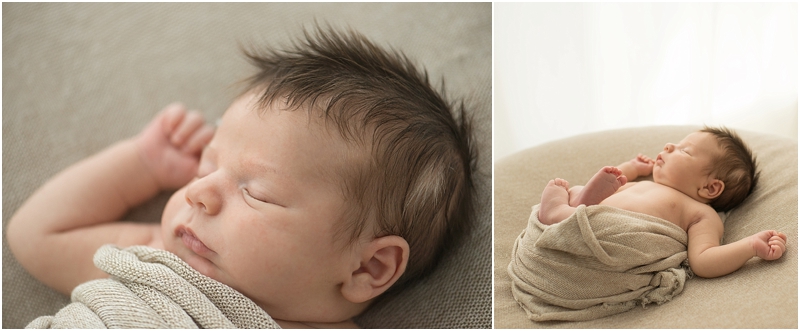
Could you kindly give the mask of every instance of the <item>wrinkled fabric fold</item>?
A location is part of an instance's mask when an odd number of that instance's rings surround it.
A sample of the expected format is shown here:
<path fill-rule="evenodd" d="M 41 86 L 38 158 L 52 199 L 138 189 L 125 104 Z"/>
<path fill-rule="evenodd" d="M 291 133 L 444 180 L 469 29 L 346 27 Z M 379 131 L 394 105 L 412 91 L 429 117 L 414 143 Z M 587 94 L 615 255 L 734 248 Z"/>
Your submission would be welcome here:
<path fill-rule="evenodd" d="M 279 328 L 278 324 L 263 310 L 247 297 L 231 288 L 199 273 L 175 255 L 169 252 L 144 246 L 135 246 L 123 249 L 110 245 L 102 246 L 94 255 L 94 264 L 112 276 L 107 279 L 94 280 L 80 285 L 74 289 L 71 296 L 72 302 L 53 316 L 40 317 L 31 322 L 26 328 L 230 328 Z"/>
<path fill-rule="evenodd" d="M 549 226 L 538 222 L 539 204 L 532 208 L 528 224 L 516 240 L 512 250 L 512 260 L 507 269 L 512 281 L 512 294 L 531 320 L 538 321 L 581 321 L 595 319 L 627 311 L 638 305 L 646 305 L 650 303 L 663 304 L 682 292 L 686 279 L 691 277 L 687 257 L 688 236 L 680 227 L 660 218 L 603 205 L 589 206 L 581 205 L 569 218 Z"/>

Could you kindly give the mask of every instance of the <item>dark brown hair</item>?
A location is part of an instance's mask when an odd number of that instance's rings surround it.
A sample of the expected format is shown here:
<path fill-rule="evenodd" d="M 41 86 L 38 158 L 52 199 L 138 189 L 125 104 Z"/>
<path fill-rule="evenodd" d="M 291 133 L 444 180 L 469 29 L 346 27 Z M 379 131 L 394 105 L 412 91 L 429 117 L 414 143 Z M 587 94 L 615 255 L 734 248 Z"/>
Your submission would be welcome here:
<path fill-rule="evenodd" d="M 262 91 L 260 102 L 262 107 L 278 102 L 285 103 L 287 110 L 304 108 L 311 112 L 317 112 L 336 127 L 346 142 L 363 150 L 365 156 L 350 168 L 340 170 L 345 196 L 353 202 L 342 223 L 342 234 L 354 242 L 368 226 L 375 229 L 374 237 L 397 235 L 405 239 L 410 247 L 409 261 L 405 272 L 392 289 L 394 293 L 410 280 L 424 276 L 436 265 L 444 248 L 461 236 L 473 212 L 473 186 L 472 175 L 476 157 L 472 140 L 471 126 L 462 102 L 457 106 L 445 99 L 443 83 L 440 94 L 433 89 L 425 71 L 421 71 L 401 52 L 383 50 L 356 32 L 341 33 L 317 27 L 313 33 L 304 32 L 305 39 L 295 42 L 290 50 L 244 51 L 248 58 L 260 71 L 249 79 L 248 91 Z"/>
<path fill-rule="evenodd" d="M 715 128 L 706 126 L 700 131 L 714 135 L 719 146 L 723 152 L 712 160 L 712 173 L 725 184 L 722 194 L 715 199 L 709 204 L 717 211 L 727 211 L 739 205 L 753 190 L 757 184 L 760 173 L 757 169 L 757 162 L 750 149 L 735 132 L 725 127 Z"/>

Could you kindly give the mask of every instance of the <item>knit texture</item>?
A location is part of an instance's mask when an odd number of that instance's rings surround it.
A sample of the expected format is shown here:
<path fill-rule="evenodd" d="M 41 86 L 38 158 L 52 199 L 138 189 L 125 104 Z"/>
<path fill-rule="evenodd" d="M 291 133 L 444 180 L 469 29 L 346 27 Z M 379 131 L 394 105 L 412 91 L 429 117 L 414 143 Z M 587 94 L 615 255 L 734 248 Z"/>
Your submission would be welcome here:
<path fill-rule="evenodd" d="M 195 328 L 279 328 L 278 324 L 263 310 L 242 294 L 227 286 L 201 274 L 170 252 L 143 246 L 135 246 L 124 249 L 109 245 L 99 248 L 94 257 L 94 262 L 97 267 L 111 275 L 110 279 L 95 280 L 80 285 L 73 290 L 71 297 L 73 302 L 53 316 L 40 317 L 29 324 L 27 328 Z"/>
<path fill-rule="evenodd" d="M 508 270 L 512 280 L 512 292 L 516 300 L 526 311 L 529 318 L 535 321 L 561 320 L 574 321 L 590 320 L 630 310 L 638 304 L 665 303 L 683 290 L 687 272 L 680 266 L 687 258 L 688 235 L 679 227 L 660 218 L 607 206 L 598 205 L 587 207 L 581 204 L 570 217 L 554 225 L 544 225 L 538 221 L 539 205 L 534 205 L 528 226 L 516 240 Z"/>
<path fill-rule="evenodd" d="M 229 329 L 236 328 L 259 329 L 280 329 L 276 322 L 252 301 L 237 291 L 199 273 L 172 253 L 144 246 L 134 246 L 122 250 L 109 244 L 98 249 L 94 257 L 94 265 L 111 275 L 111 279 L 99 279 L 81 284 L 72 291 L 72 303 L 52 316 L 39 317 L 29 324 L 26 328 L 110 328 L 163 329 L 167 328 L 194 329 Z"/>

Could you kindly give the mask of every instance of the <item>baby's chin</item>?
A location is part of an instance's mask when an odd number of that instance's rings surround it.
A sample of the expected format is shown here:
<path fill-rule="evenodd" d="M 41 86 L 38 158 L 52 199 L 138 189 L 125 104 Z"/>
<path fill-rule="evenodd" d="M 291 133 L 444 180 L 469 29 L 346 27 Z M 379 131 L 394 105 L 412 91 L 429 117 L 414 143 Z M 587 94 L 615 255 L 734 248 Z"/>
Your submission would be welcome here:
<path fill-rule="evenodd" d="M 205 276 L 222 283 L 226 282 L 220 278 L 220 270 L 213 262 L 192 252 L 182 245 L 179 238 L 170 237 L 169 239 L 164 241 L 163 249 L 174 254 L 196 271 Z"/>
<path fill-rule="evenodd" d="M 209 260 L 194 253 L 183 244 L 182 240 L 174 235 L 174 227 L 170 224 L 169 219 L 164 218 L 162 221 L 160 227 L 162 239 L 162 247 L 154 247 L 165 250 L 177 256 L 186 263 L 193 269 L 205 276 L 220 281 L 217 277 L 216 266 Z"/>
<path fill-rule="evenodd" d="M 333 323 L 302 322 L 290 321 L 275 319 L 275 320 L 282 328 L 287 329 L 358 329 L 361 328 L 350 319 L 345 321 Z"/>

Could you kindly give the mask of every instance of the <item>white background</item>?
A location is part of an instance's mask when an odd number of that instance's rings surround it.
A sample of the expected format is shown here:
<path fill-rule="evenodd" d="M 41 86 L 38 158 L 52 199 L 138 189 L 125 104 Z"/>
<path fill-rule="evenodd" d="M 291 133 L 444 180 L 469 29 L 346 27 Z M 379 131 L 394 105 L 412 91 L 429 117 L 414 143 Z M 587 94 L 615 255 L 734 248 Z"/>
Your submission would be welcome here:
<path fill-rule="evenodd" d="M 687 4 L 607 3 L 494 3 L 494 159 L 498 160 L 517 151 L 549 141 L 584 133 L 626 127 L 683 124 L 725 125 L 732 128 L 771 133 L 797 140 L 798 8 L 797 3 L 691 3 Z"/>

